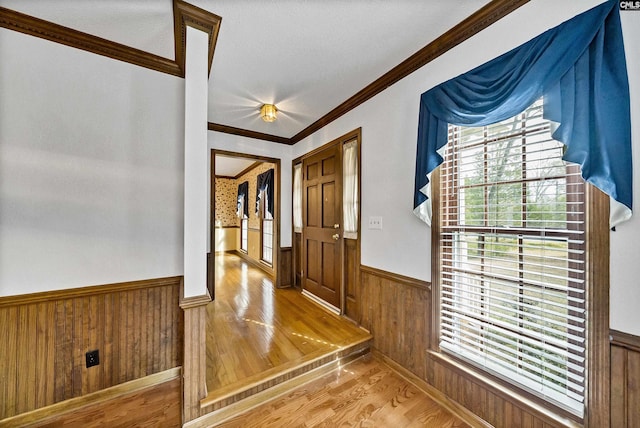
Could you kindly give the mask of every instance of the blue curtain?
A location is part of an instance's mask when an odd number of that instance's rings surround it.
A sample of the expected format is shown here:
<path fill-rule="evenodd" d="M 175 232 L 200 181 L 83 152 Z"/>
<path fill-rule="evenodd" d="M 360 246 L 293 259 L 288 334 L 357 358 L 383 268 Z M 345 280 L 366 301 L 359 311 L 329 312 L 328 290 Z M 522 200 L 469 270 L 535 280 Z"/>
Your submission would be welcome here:
<path fill-rule="evenodd" d="M 249 185 L 248 180 L 238 185 L 237 204 L 237 212 L 239 217 L 245 216 L 243 217 L 248 219 L 249 215 L 249 208 L 248 199 L 249 189 Z"/>
<path fill-rule="evenodd" d="M 256 213 L 258 213 L 260 201 L 260 196 L 261 192 L 265 192 L 266 201 L 267 205 L 267 210 L 273 218 L 274 210 L 273 206 L 274 202 L 274 169 L 270 169 L 257 176 L 256 209 Z"/>
<path fill-rule="evenodd" d="M 520 113 L 543 95 L 545 117 L 560 124 L 552 137 L 566 145 L 564 159 L 579 164 L 585 180 L 595 185 L 625 207 L 617 222 L 630 218 L 632 205 L 632 174 L 630 108 L 628 80 L 618 5 L 618 1 L 608 1 L 544 33 L 530 41 L 471 71 L 441 84 L 422 94 L 420 102 L 414 200 L 414 213 L 425 220 L 427 200 L 428 176 L 443 160 L 437 151 L 446 145 L 448 124 L 467 126 L 484 126 L 504 120 Z"/>

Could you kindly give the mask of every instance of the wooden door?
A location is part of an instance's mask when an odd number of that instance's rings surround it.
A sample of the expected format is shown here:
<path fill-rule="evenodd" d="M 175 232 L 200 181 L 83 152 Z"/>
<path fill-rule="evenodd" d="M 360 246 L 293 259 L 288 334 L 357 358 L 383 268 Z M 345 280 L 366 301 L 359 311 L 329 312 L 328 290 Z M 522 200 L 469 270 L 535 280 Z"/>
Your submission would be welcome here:
<path fill-rule="evenodd" d="M 342 310 L 342 294 L 341 289 L 342 265 L 342 144 L 336 144 L 322 151 L 303 160 L 303 228 L 302 239 L 303 289 L 337 308 Z"/>

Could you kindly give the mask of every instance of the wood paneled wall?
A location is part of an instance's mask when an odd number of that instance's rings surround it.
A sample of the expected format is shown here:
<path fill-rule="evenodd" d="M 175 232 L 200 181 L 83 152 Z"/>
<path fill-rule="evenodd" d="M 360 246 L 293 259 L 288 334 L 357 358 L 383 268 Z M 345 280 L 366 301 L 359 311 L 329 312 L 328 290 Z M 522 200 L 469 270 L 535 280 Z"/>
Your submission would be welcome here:
<path fill-rule="evenodd" d="M 356 322 L 360 322 L 360 310 L 358 298 L 358 286 L 360 278 L 359 271 L 359 266 L 358 241 L 353 239 L 344 239 L 344 249 L 345 253 L 344 258 L 345 263 L 344 267 L 345 295 L 345 315 Z"/>
<path fill-rule="evenodd" d="M 521 402 L 514 399 L 514 395 L 508 392 L 498 384 L 488 379 L 481 381 L 468 374 L 464 366 L 452 362 L 446 362 L 435 357 L 427 360 L 427 382 L 453 400 L 457 402 L 493 426 L 514 428 L 519 427 L 540 427 L 544 428 L 561 427 L 580 427 L 581 425 L 569 419 L 556 416 L 545 409 L 532 403 L 532 407 L 519 404 Z M 518 397 L 525 402 L 527 397 Z"/>
<path fill-rule="evenodd" d="M 206 349 L 207 345 L 206 334 L 207 314 L 206 307 L 211 300 L 210 295 L 201 295 L 181 299 L 180 306 L 184 312 L 185 335 L 184 340 L 183 389 L 183 396 L 182 419 L 183 424 L 205 414 L 200 405 L 200 401 L 207 396 L 206 373 Z"/>
<path fill-rule="evenodd" d="M 358 291 L 360 308 L 360 324 L 373 335 L 373 347 L 421 378 L 426 379 L 426 351 L 429 345 L 428 323 L 431 308 L 430 283 L 386 272 L 366 266 L 361 266 L 360 271 L 361 278 L 360 287 Z"/>
<path fill-rule="evenodd" d="M 179 307 L 179 277 L 160 279 L 0 298 L 0 420 L 65 400 L 182 365 L 182 313 Z M 85 368 L 85 352 L 96 349 L 100 351 L 100 364 L 90 368 Z"/>
<path fill-rule="evenodd" d="M 292 286 L 293 282 L 293 256 L 292 247 L 281 247 L 279 250 L 279 254 L 277 258 L 278 263 L 277 276 L 277 288 L 284 288 Z"/>
<path fill-rule="evenodd" d="M 611 330 L 611 428 L 640 428 L 640 337 Z"/>
<path fill-rule="evenodd" d="M 294 286 L 298 287 L 302 287 L 302 233 L 293 233 L 293 245 L 294 271 Z"/>

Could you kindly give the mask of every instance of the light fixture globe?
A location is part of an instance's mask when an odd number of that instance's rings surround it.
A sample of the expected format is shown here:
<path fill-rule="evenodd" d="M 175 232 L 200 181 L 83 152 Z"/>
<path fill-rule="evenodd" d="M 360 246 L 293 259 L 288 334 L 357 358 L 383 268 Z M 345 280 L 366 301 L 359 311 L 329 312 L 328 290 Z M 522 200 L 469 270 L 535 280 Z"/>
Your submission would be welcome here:
<path fill-rule="evenodd" d="M 272 122 L 276 120 L 277 113 L 277 109 L 275 105 L 271 104 L 264 104 L 260 109 L 260 114 L 264 122 Z"/>

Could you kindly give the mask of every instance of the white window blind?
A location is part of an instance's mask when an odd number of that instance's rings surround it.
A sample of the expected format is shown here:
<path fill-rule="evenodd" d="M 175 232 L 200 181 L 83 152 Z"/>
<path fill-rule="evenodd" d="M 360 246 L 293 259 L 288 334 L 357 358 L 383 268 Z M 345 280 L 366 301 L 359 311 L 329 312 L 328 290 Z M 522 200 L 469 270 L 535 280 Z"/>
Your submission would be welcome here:
<path fill-rule="evenodd" d="M 440 173 L 440 308 L 439 348 L 519 386 L 579 416 L 584 410 L 586 304 L 585 300 L 584 185 L 578 168 L 562 161 L 563 145 L 550 137 L 550 125 L 542 116 L 543 105 L 541 99 L 522 114 L 497 124 L 477 128 L 449 126 L 449 140 Z"/>
<path fill-rule="evenodd" d="M 248 219 L 244 218 L 241 221 L 241 250 L 245 252 L 249 251 L 248 250 Z"/>
<path fill-rule="evenodd" d="M 273 220 L 266 218 L 262 220 L 262 260 L 269 264 L 273 264 Z"/>

